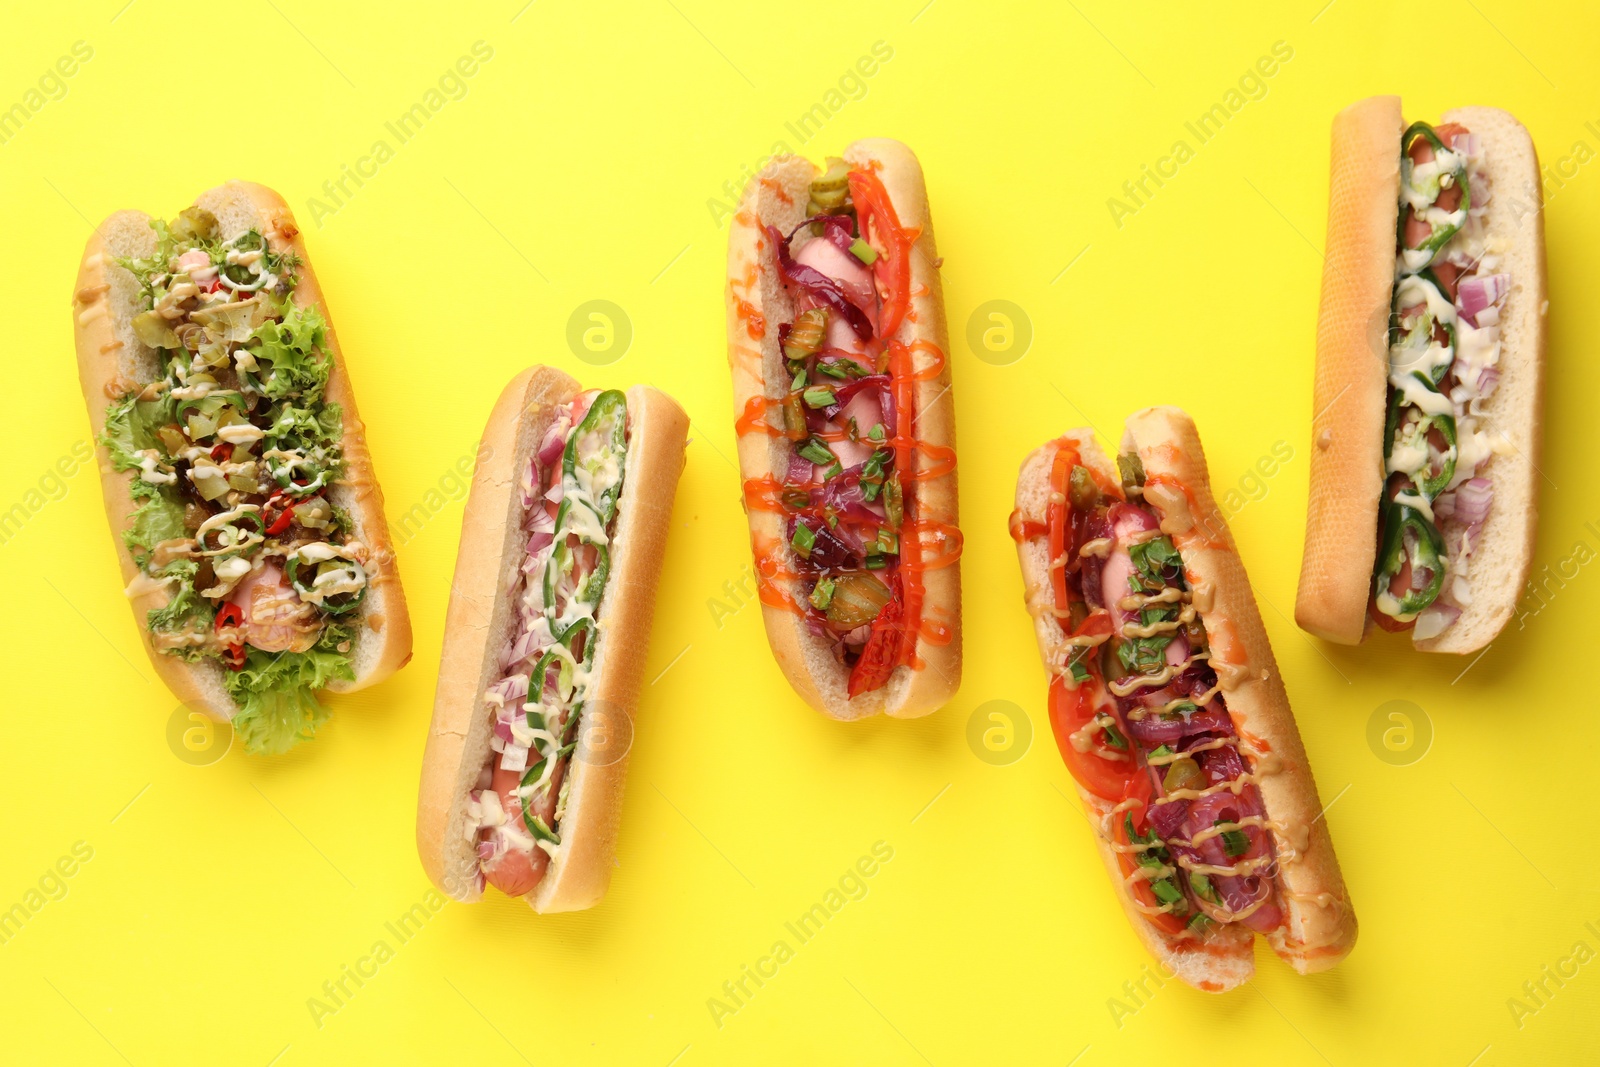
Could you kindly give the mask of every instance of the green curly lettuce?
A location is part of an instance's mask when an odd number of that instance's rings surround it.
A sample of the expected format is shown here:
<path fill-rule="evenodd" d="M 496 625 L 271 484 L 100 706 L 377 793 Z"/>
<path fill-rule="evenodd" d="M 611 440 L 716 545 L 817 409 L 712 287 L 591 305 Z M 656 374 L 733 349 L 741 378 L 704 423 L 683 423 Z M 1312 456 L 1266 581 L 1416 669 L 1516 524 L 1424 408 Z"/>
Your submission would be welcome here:
<path fill-rule="evenodd" d="M 261 366 L 261 391 L 273 400 L 296 395 L 304 405 L 321 400 L 333 363 L 324 350 L 326 335 L 326 321 L 316 305 L 303 307 L 286 300 L 281 321 L 268 321 L 257 327 L 246 347 Z"/>
<path fill-rule="evenodd" d="M 349 627 L 326 625 L 316 644 L 308 652 L 272 654 L 251 648 L 243 668 L 226 676 L 227 688 L 241 709 L 231 723 L 251 754 L 281 754 L 300 741 L 309 740 L 328 716 L 328 710 L 315 698 L 315 692 L 335 680 L 354 680 L 354 669 L 348 651 L 339 651 L 342 644 L 347 650 L 354 634 Z"/>

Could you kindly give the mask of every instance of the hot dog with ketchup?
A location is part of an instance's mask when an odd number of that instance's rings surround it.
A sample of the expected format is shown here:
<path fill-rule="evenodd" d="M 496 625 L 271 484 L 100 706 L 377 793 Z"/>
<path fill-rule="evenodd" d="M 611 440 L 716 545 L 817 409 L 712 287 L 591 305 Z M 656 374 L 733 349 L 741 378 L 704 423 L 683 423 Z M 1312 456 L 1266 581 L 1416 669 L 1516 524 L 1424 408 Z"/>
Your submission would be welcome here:
<path fill-rule="evenodd" d="M 728 326 L 741 470 L 763 615 L 774 655 L 796 691 L 819 712 L 846 720 L 881 713 L 905 717 L 927 714 L 948 700 L 959 685 L 961 664 L 959 559 L 953 414 L 942 297 L 926 193 L 916 157 L 898 141 L 860 140 L 822 169 L 799 157 L 777 157 L 750 183 L 735 215 L 730 239 Z"/>
<path fill-rule="evenodd" d="M 1088 430 L 1075 430 L 1031 453 L 1021 469 L 1011 524 L 1041 655 L 1050 674 L 1049 712 L 1053 733 L 1098 833 L 1102 853 L 1137 933 L 1154 955 L 1186 982 L 1206 991 L 1224 991 L 1251 977 L 1256 933 L 1301 974 L 1329 968 L 1350 951 L 1358 932 L 1302 743 L 1236 547 L 1211 495 L 1203 453 L 1192 421 L 1177 408 L 1150 408 L 1131 415 L 1116 467 L 1109 463 Z"/>

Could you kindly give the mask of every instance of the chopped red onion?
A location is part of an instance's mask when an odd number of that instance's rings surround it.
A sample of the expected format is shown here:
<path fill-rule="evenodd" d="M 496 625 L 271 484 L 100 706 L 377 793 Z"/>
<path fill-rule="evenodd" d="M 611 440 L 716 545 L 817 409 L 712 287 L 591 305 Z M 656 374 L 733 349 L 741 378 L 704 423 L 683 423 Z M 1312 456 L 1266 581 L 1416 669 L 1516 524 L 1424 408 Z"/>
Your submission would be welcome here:
<path fill-rule="evenodd" d="M 1490 275 L 1476 275 L 1463 279 L 1460 283 L 1456 297 L 1458 313 L 1476 328 L 1477 324 L 1477 315 L 1487 308 L 1499 304 L 1509 292 L 1510 274 L 1501 273 Z"/>
<path fill-rule="evenodd" d="M 1413 638 L 1417 640 L 1425 640 L 1439 635 L 1459 618 L 1462 609 L 1441 601 L 1436 601 L 1417 616 L 1414 626 Z"/>
<path fill-rule="evenodd" d="M 529 747 L 521 744 L 507 743 L 500 764 L 501 769 L 510 772 L 519 773 L 526 770 Z"/>
<path fill-rule="evenodd" d="M 1481 477 L 1473 477 L 1457 488 L 1454 517 L 1458 521 L 1471 526 L 1479 526 L 1487 519 L 1493 497 L 1493 488 L 1489 479 Z"/>
<path fill-rule="evenodd" d="M 545 530 L 535 530 L 530 536 L 525 549 L 525 554 L 531 557 L 541 552 L 553 543 L 553 533 Z"/>
<path fill-rule="evenodd" d="M 1486 398 L 1492 395 L 1496 389 L 1501 379 L 1501 372 L 1497 366 L 1486 366 L 1480 373 L 1476 388 L 1480 397 Z"/>
<path fill-rule="evenodd" d="M 1454 135 L 1450 144 L 1451 150 L 1470 157 L 1478 155 L 1480 140 L 1476 134 L 1469 132 Z"/>
<path fill-rule="evenodd" d="M 565 444 L 565 433 L 558 432 L 562 427 L 559 423 L 553 425 L 542 441 L 537 451 L 536 456 L 538 463 L 547 469 L 553 466 L 561 457 Z M 538 473 L 536 469 L 536 478 Z"/>
<path fill-rule="evenodd" d="M 494 857 L 497 851 L 495 843 L 492 839 L 487 838 L 478 842 L 476 849 L 477 858 L 481 861 L 488 861 Z"/>
<path fill-rule="evenodd" d="M 513 702 L 526 696 L 528 689 L 528 677 L 524 674 L 517 674 L 506 678 L 490 687 L 488 693 L 502 698 L 503 706 L 509 705 Z"/>

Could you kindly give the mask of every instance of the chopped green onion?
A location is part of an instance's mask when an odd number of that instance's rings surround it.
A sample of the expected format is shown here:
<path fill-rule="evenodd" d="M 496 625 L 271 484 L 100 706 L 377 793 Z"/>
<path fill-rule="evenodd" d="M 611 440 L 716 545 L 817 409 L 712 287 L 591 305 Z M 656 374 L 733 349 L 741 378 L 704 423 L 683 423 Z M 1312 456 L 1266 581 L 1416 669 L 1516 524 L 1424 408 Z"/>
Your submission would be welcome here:
<path fill-rule="evenodd" d="M 883 423 L 878 423 L 873 426 L 867 435 L 871 440 L 879 442 L 883 441 L 886 435 Z"/>
<path fill-rule="evenodd" d="M 1108 746 L 1125 751 L 1129 748 L 1127 741 L 1114 724 L 1106 724 L 1103 729 Z M 1083 670 L 1084 676 L 1080 681 L 1086 680 L 1088 676 L 1088 671 L 1079 665 L 1075 665 L 1078 670 Z"/>
<path fill-rule="evenodd" d="M 1216 892 L 1209 879 L 1205 874 L 1191 871 L 1189 875 L 1189 882 L 1196 895 L 1208 901 L 1216 902 L 1218 898 Z"/>
<path fill-rule="evenodd" d="M 819 611 L 825 611 L 831 602 L 834 593 L 835 583 L 832 579 L 824 578 L 819 580 L 810 595 L 809 599 L 811 604 Z"/>
<path fill-rule="evenodd" d="M 880 554 L 874 554 L 865 556 L 865 565 L 867 569 L 884 569 L 886 566 L 886 561 L 884 556 Z"/>
<path fill-rule="evenodd" d="M 812 530 L 803 523 L 797 522 L 791 543 L 795 550 L 803 557 L 809 559 L 815 540 L 815 535 Z"/>
<path fill-rule="evenodd" d="M 799 455 L 819 465 L 826 465 L 835 463 L 835 458 L 825 443 L 815 438 L 810 438 L 797 450 Z"/>
<path fill-rule="evenodd" d="M 848 251 L 864 264 L 869 266 L 873 264 L 877 257 L 877 252 L 864 239 L 856 238 Z"/>
<path fill-rule="evenodd" d="M 1154 894 L 1163 904 L 1172 904 L 1182 899 L 1182 893 L 1170 879 L 1164 878 L 1151 882 L 1151 887 Z"/>
<path fill-rule="evenodd" d="M 810 407 L 816 409 L 831 407 L 836 403 L 835 395 L 831 389 L 824 387 L 813 387 L 805 390 L 803 394 L 803 400 Z"/>
<path fill-rule="evenodd" d="M 1223 830 L 1220 835 L 1227 853 L 1231 857 L 1237 857 L 1248 851 L 1250 846 L 1249 837 L 1241 830 L 1237 829 Z M 1214 822 L 1213 826 L 1223 825 L 1226 820 L 1219 819 Z"/>
<path fill-rule="evenodd" d="M 791 393 L 804 389 L 807 383 L 807 377 L 804 369 L 802 368 L 795 373 L 791 381 L 790 388 Z"/>

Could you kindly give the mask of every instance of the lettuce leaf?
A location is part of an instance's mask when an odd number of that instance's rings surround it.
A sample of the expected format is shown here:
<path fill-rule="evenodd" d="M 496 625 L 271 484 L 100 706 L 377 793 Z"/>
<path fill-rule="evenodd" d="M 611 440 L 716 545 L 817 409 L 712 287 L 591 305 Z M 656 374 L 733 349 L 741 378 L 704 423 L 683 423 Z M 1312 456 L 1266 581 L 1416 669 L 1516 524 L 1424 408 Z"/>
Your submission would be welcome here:
<path fill-rule="evenodd" d="M 177 591 L 164 607 L 153 609 L 147 613 L 147 623 L 152 631 L 182 629 L 194 619 L 199 619 L 209 626 L 215 618 L 215 609 L 196 592 L 195 579 L 198 570 L 198 563 L 190 559 L 179 559 L 171 562 L 160 572 L 163 577 L 177 578 Z"/>
<path fill-rule="evenodd" d="M 169 491 L 136 480 L 131 484 L 135 487 L 143 487 L 146 491 L 135 488 L 133 497 L 144 500 L 133 514 L 131 523 L 122 535 L 124 543 L 133 555 L 136 563 L 143 569 L 150 552 L 163 541 L 189 537 L 190 533 L 184 525 L 184 507 L 177 497 Z"/>
<path fill-rule="evenodd" d="M 244 668 L 227 674 L 226 686 L 241 709 L 231 723 L 251 754 L 281 754 L 299 741 L 309 740 L 329 714 L 313 693 L 334 680 L 354 680 L 354 671 L 350 655 L 337 647 L 352 641 L 353 633 L 349 627 L 327 625 L 315 646 L 305 653 L 287 652 L 275 655 L 250 648 Z"/>
<path fill-rule="evenodd" d="M 321 398 L 331 370 L 331 360 L 322 349 L 326 335 L 326 322 L 317 306 L 302 307 L 286 300 L 283 321 L 268 321 L 256 329 L 247 347 L 263 367 L 262 392 L 275 401 L 295 394 L 303 403 L 311 403 Z"/>
<path fill-rule="evenodd" d="M 271 410 L 271 425 L 267 432 L 276 447 L 284 449 L 299 448 L 309 453 L 318 448 L 337 449 L 342 439 L 342 409 L 339 404 L 324 404 L 319 412 L 290 401 L 282 401 Z"/>

